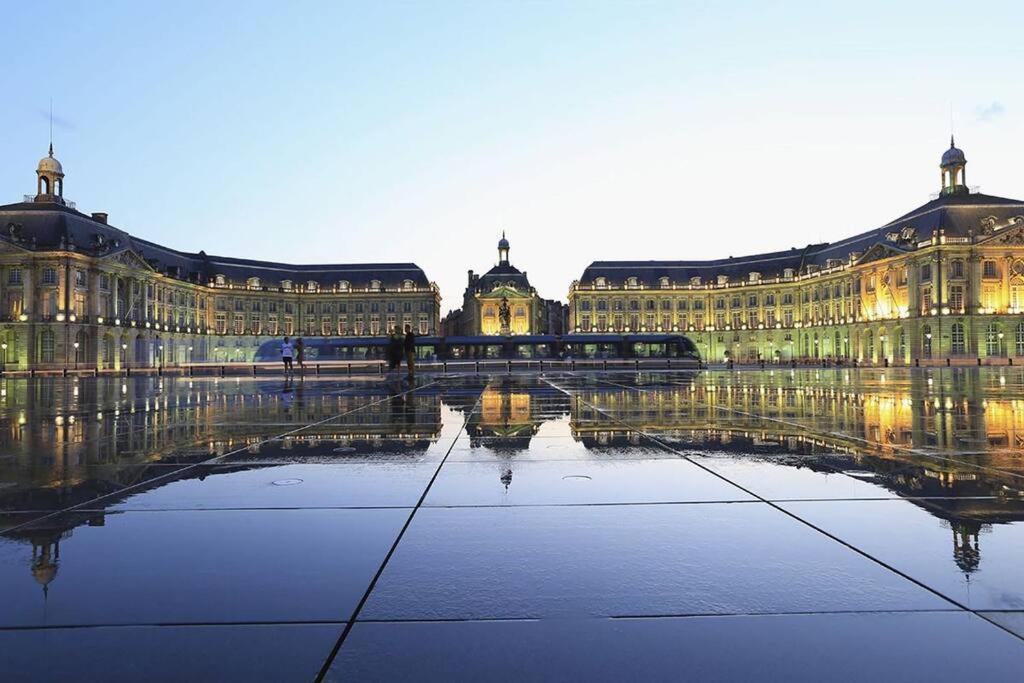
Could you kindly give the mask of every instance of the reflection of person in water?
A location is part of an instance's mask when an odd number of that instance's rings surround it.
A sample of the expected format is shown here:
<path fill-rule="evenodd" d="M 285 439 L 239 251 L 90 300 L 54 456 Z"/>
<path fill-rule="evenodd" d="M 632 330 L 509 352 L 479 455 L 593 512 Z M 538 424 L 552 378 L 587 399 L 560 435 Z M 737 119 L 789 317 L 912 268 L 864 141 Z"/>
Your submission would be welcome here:
<path fill-rule="evenodd" d="M 282 405 L 285 413 L 290 414 L 292 405 L 294 400 L 293 389 L 292 384 L 290 380 L 286 380 L 282 389 Z"/>

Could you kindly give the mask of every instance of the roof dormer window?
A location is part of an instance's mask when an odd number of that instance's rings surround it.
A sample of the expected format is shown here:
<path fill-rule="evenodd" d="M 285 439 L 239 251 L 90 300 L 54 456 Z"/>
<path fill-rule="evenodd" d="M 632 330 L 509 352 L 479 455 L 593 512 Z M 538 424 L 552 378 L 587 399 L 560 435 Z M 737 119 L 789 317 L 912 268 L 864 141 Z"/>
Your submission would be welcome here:
<path fill-rule="evenodd" d="M 660 288 L 670 288 L 670 278 L 666 276 L 662 276 L 659 280 Z"/>
<path fill-rule="evenodd" d="M 403 281 L 402 289 L 406 291 L 410 291 L 414 289 L 415 285 L 414 281 L 410 279 L 407 279 Z"/>
<path fill-rule="evenodd" d="M 724 285 L 728 284 L 728 276 L 726 275 L 718 275 L 717 278 L 717 284 L 720 285 Z"/>
<path fill-rule="evenodd" d="M 794 269 L 792 268 L 785 268 L 783 271 L 783 275 L 784 279 L 792 279 L 794 276 Z"/>
<path fill-rule="evenodd" d="M 307 281 L 306 286 L 307 291 L 312 292 L 317 292 L 319 288 L 318 283 L 315 281 L 309 280 L 311 281 Z"/>
<path fill-rule="evenodd" d="M 281 288 L 286 291 L 291 291 L 293 287 L 293 284 L 291 280 L 281 280 Z"/>
<path fill-rule="evenodd" d="M 371 289 L 369 290 L 378 291 L 381 289 L 381 281 L 374 279 L 370 281 L 369 287 Z"/>
<path fill-rule="evenodd" d="M 344 280 L 339 282 L 338 289 L 341 291 L 349 291 L 350 287 L 350 283 Z"/>
<path fill-rule="evenodd" d="M 756 283 L 760 282 L 761 278 L 761 273 L 757 272 L 749 272 L 748 275 L 748 282 L 752 283 Z"/>
<path fill-rule="evenodd" d="M 607 288 L 607 279 L 602 276 L 595 278 L 594 284 L 596 288 Z"/>
<path fill-rule="evenodd" d="M 226 277 L 222 274 L 216 274 L 215 277 L 215 286 L 226 286 Z"/>
<path fill-rule="evenodd" d="M 247 286 L 251 289 L 260 289 L 260 279 L 257 277 L 251 277 L 247 279 Z"/>
<path fill-rule="evenodd" d="M 629 276 L 626 281 L 626 287 L 638 287 L 638 278 L 635 276 Z"/>
<path fill-rule="evenodd" d="M 702 282 L 702 278 L 699 276 L 695 276 L 690 278 L 690 285 L 693 286 L 701 286 Z"/>

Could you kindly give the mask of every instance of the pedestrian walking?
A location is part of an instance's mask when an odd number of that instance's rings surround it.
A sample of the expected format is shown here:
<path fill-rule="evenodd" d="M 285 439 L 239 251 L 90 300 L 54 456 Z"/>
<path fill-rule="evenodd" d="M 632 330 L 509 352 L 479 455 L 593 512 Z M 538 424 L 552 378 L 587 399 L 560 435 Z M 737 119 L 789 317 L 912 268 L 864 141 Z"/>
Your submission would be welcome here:
<path fill-rule="evenodd" d="M 299 337 L 296 341 L 295 350 L 295 357 L 298 367 L 300 375 L 300 378 L 304 378 L 304 352 L 305 348 L 303 339 Z"/>
<path fill-rule="evenodd" d="M 281 348 L 281 356 L 284 367 L 284 371 L 286 378 L 293 373 L 293 366 L 294 348 L 290 341 L 289 337 L 285 336 Z"/>
<path fill-rule="evenodd" d="M 389 372 L 397 372 L 400 368 L 403 349 L 403 340 L 397 326 L 391 329 L 388 340 L 387 349 L 388 368 Z"/>

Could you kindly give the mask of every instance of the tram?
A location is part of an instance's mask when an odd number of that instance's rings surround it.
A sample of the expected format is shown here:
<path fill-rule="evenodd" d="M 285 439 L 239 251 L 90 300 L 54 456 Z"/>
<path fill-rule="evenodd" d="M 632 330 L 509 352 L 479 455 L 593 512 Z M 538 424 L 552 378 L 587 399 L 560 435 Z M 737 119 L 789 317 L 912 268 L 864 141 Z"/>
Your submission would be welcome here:
<path fill-rule="evenodd" d="M 699 350 L 689 337 L 675 334 L 597 334 L 575 333 L 563 335 L 461 336 L 416 336 L 416 357 L 422 361 L 492 360 L 549 360 L 676 358 L 700 361 Z M 388 337 L 369 337 L 313 336 L 303 338 L 306 361 L 346 361 L 385 360 Z M 256 362 L 276 361 L 280 359 L 280 339 L 262 342 L 255 355 Z"/>

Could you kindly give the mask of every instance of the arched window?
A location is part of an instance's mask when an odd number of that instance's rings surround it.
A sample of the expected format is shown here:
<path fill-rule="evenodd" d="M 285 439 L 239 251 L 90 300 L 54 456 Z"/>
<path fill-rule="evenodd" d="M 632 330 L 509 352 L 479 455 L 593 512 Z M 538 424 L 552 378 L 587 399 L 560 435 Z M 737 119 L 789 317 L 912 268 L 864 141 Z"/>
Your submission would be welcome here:
<path fill-rule="evenodd" d="M 871 361 L 874 357 L 874 337 L 872 331 L 866 331 L 864 334 L 864 359 L 867 361 Z"/>
<path fill-rule="evenodd" d="M 45 195 L 50 194 L 50 188 L 49 179 L 45 176 L 40 176 L 40 189 L 39 193 Z"/>
<path fill-rule="evenodd" d="M 897 360 L 904 362 L 906 359 L 906 336 L 905 332 L 901 327 L 895 331 L 895 341 L 894 343 Z"/>

